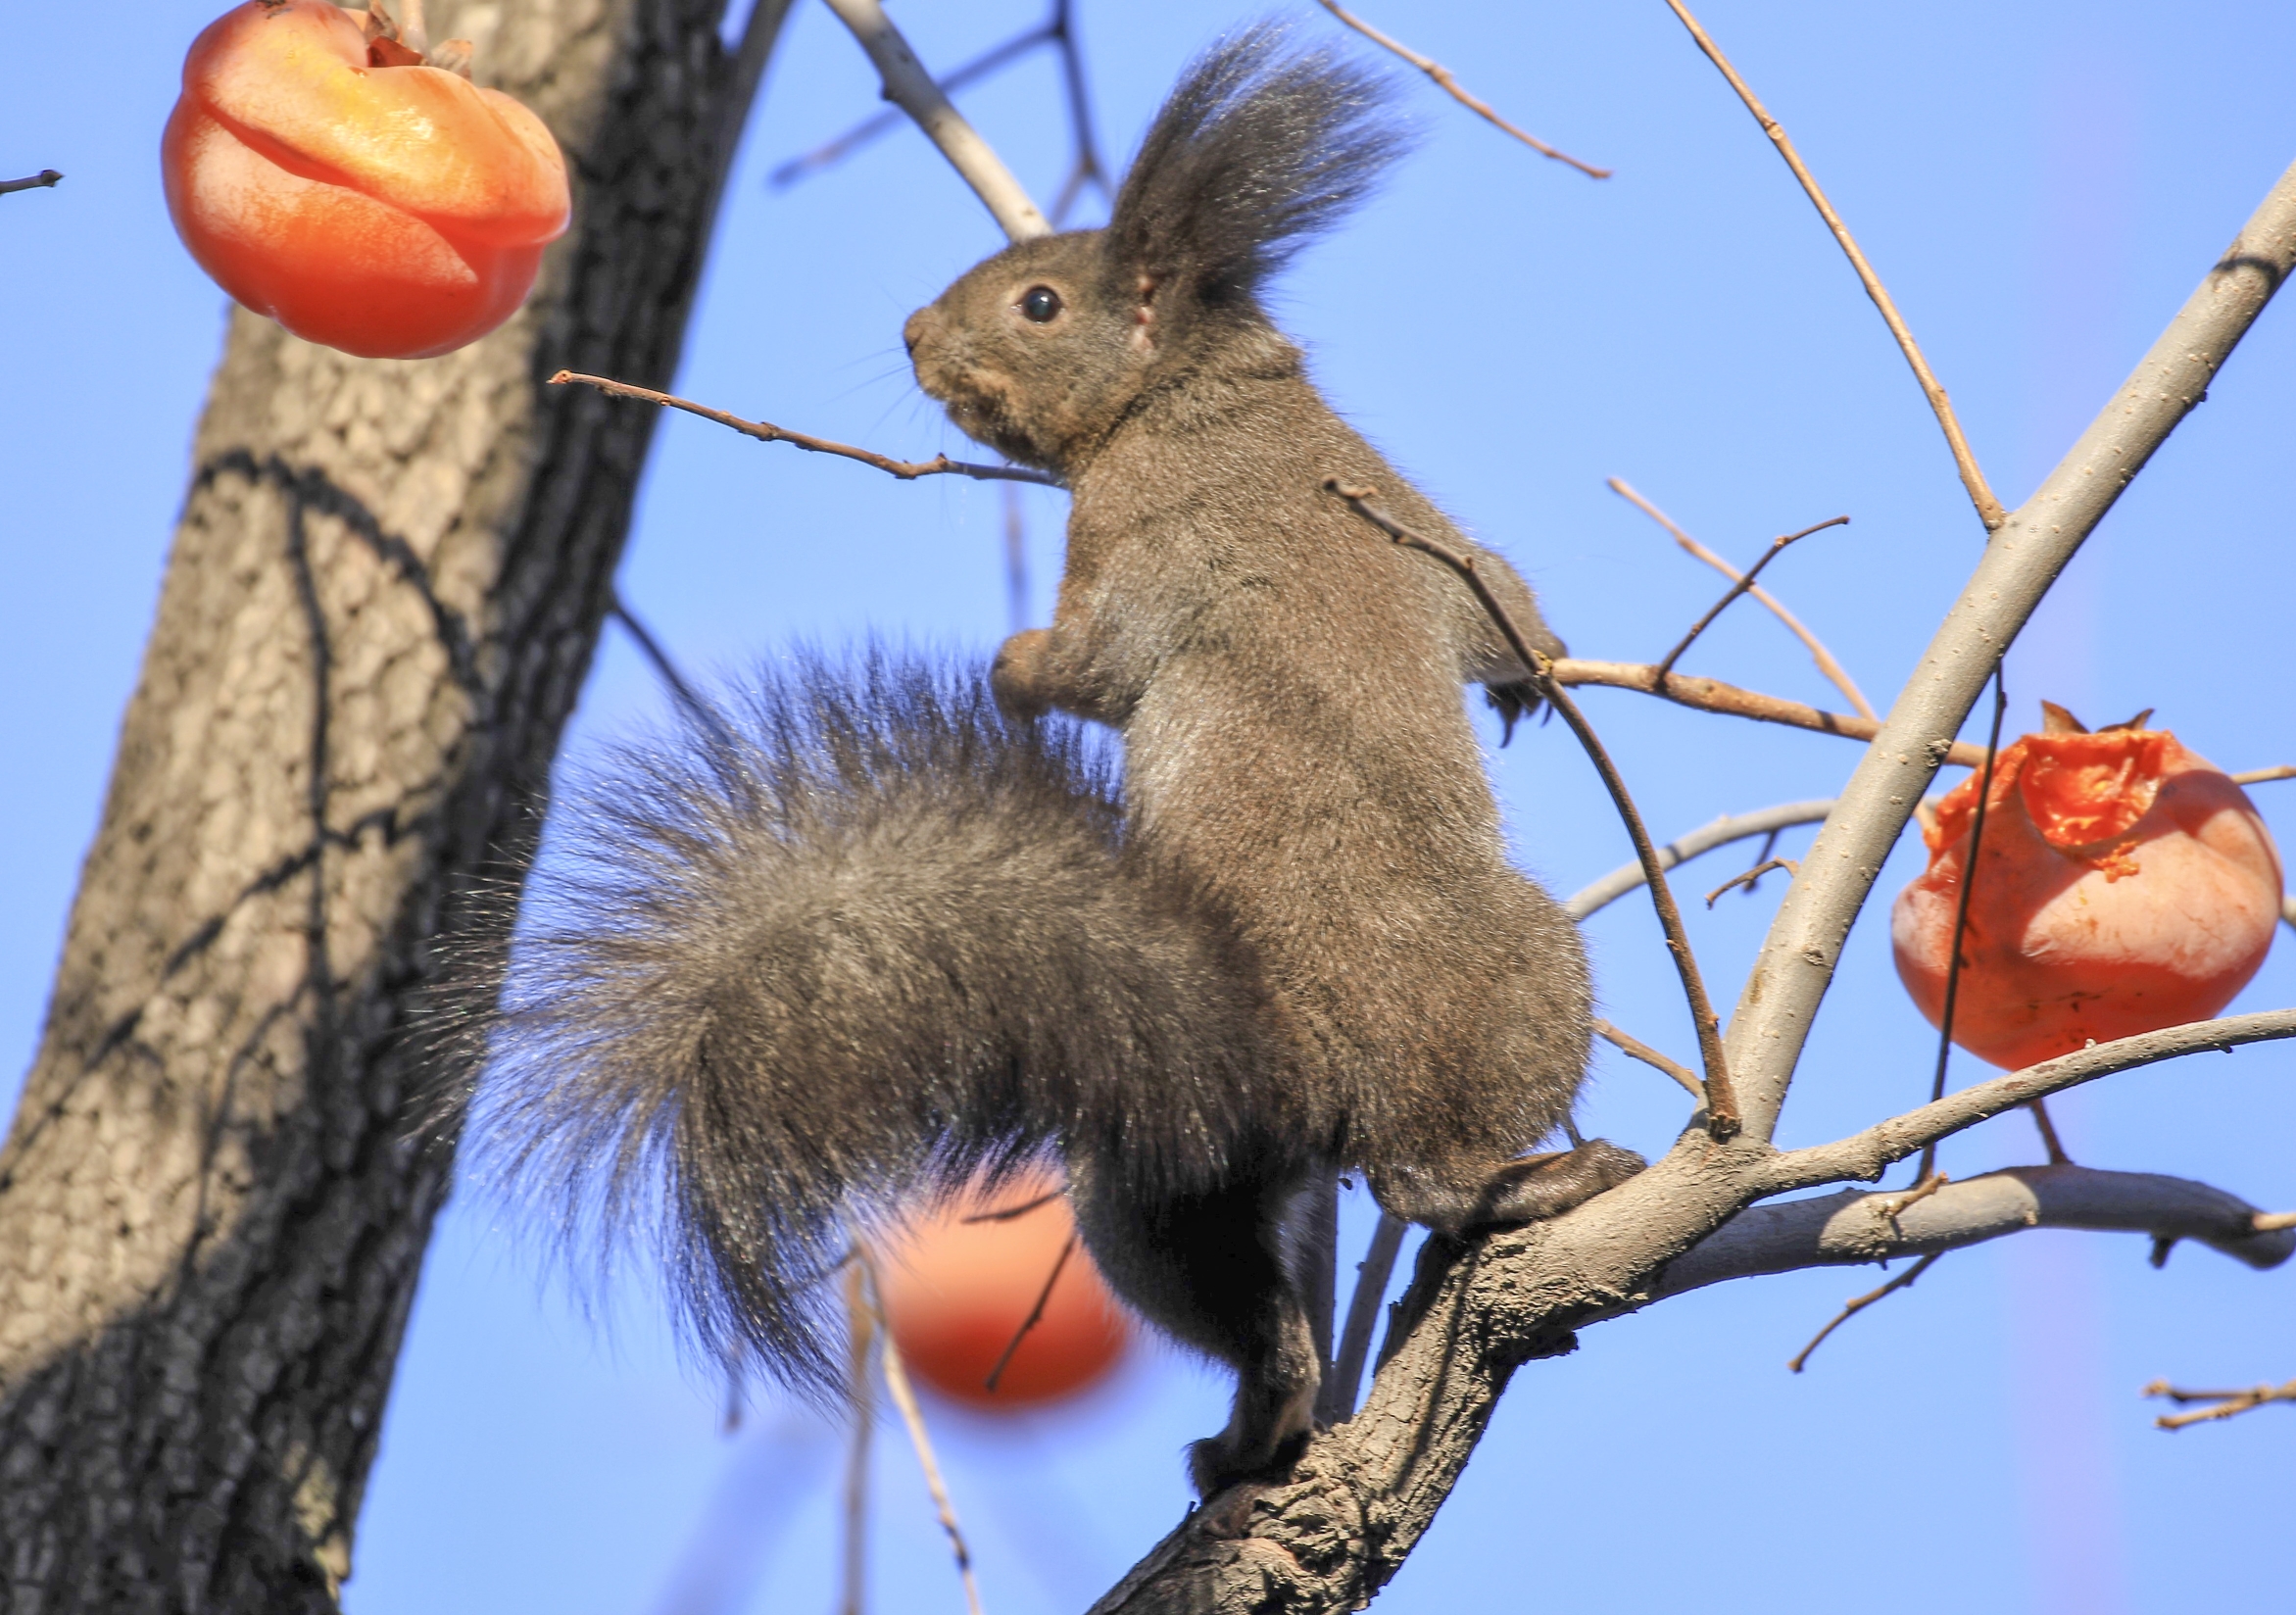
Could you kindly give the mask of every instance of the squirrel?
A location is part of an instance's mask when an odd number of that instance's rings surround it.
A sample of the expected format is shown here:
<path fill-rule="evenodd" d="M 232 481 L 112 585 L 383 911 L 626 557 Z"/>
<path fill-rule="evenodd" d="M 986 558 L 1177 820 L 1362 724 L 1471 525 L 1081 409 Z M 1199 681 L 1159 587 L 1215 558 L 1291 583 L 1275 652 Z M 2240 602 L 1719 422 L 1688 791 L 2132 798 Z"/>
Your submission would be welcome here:
<path fill-rule="evenodd" d="M 1324 402 L 1256 296 L 1271 271 L 1358 202 L 1403 142 L 1384 114 L 1388 81 L 1261 24 L 1199 57 L 1154 119 L 1102 227 L 1022 241 L 972 269 L 904 327 L 917 380 L 963 431 L 1070 487 L 1069 546 L 1052 625 L 1007 639 L 986 677 L 875 652 L 854 666 L 807 660 L 668 746 L 630 751 L 572 825 L 559 874 L 537 874 L 487 1045 L 472 1119 L 525 1175 L 561 1195 L 566 1221 L 653 1222 L 686 1319 L 706 1350 L 825 1391 L 836 1384 L 825 1288 L 858 1227 L 1056 1152 L 1083 1239 L 1115 1292 L 1161 1330 L 1238 1371 L 1230 1423 L 1189 1450 L 1198 1493 L 1286 1468 L 1309 1436 L 1322 1362 L 1286 1248 L 1287 1220 L 1307 1186 L 1358 1169 L 1387 1212 L 1445 1233 L 1557 1215 L 1639 1170 L 1641 1157 L 1599 1140 L 1527 1157 L 1568 1120 L 1590 1052 L 1591 989 L 1580 935 L 1548 895 L 1511 866 L 1461 688 L 1481 682 L 1511 723 L 1537 698 L 1490 621 L 1438 563 L 1379 539 L 1320 489 L 1327 475 L 1375 485 L 1401 519 L 1473 556 L 1532 644 L 1561 654 L 1525 582 L 1460 534 Z M 1121 736 L 1119 777 L 1077 717 Z"/>

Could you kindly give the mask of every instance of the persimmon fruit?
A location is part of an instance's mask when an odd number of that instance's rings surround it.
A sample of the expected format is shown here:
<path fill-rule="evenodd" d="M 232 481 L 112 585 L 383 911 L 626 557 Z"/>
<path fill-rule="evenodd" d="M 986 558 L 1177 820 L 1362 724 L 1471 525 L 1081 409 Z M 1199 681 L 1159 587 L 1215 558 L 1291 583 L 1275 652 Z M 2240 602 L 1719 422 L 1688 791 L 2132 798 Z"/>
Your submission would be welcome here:
<path fill-rule="evenodd" d="M 1008 1184 L 988 1199 L 976 1194 L 916 1222 L 885 1248 L 880 1266 L 883 1304 L 892 1337 L 915 1376 L 952 1400 L 991 1412 L 1046 1404 L 1077 1394 L 1107 1376 L 1126 1350 L 1131 1327 L 1080 1242 L 1060 1258 L 1075 1230 L 1068 1206 L 1050 1178 L 1032 1175 Z M 991 1392 L 985 1383 L 1042 1296 L 1046 1301 L 1042 1316 L 1022 1340 Z M 1055 1198 L 1005 1221 L 966 1221 L 983 1211 L 1020 1206 L 1049 1193 Z M 1048 1297 L 1045 1287 L 1057 1262 L 1060 1271 Z"/>
<path fill-rule="evenodd" d="M 1956 1044 L 1997 1066 L 2016 1069 L 2085 1046 L 2217 1015 L 2263 964 L 2280 915 L 2282 867 L 2271 835 L 2241 786 L 2168 733 L 2126 724 L 2089 734 L 2061 709 L 2051 707 L 2049 729 L 2003 747 L 1995 765 L 1968 910 L 1952 1034 Z M 1930 1024 L 1939 1024 L 1980 774 L 1948 793 L 1927 837 L 1930 864 L 1896 899 L 1891 937 L 1900 976 Z"/>
<path fill-rule="evenodd" d="M 363 357 L 418 358 L 447 353 L 492 330 L 516 311 L 532 284 L 544 245 L 564 230 L 570 210 L 565 164 L 541 120 L 515 100 L 422 60 L 387 38 L 369 42 L 362 15 L 318 0 L 250 0 L 209 24 L 189 48 L 181 94 L 163 135 L 163 173 L 170 214 L 191 255 L 232 297 L 303 337 Z"/>

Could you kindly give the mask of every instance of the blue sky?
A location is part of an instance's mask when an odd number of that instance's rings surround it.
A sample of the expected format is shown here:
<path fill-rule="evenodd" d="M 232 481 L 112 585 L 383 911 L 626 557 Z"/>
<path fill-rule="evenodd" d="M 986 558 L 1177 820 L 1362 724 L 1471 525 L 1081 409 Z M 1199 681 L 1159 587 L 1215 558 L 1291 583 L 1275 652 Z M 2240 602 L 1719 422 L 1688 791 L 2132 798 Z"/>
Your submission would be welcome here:
<path fill-rule="evenodd" d="M 1624 476 L 1729 556 L 1843 511 L 1855 517 L 1782 559 L 1770 581 L 1884 702 L 1973 564 L 1981 537 L 1925 404 L 1849 270 L 1760 133 L 1661 4 L 1364 4 L 1522 124 L 1618 174 L 1599 184 L 1534 156 L 1415 82 L 1406 100 L 1430 137 L 1374 206 L 1289 275 L 1279 307 L 1333 399 L 1470 528 L 1516 559 L 1581 655 L 1647 660 L 1712 600 L 1718 581 L 1602 485 Z M 1466 1480 L 1381 1607 L 1431 1610 L 1538 1601 L 1599 1609 L 2130 1612 L 2284 1609 L 2285 1561 L 2269 1531 L 2226 1527 L 2287 1490 L 2292 1434 L 2280 1409 L 2172 1438 L 2150 1430 L 2145 1380 L 2245 1383 L 2296 1374 L 2296 1282 L 2186 1248 L 2155 1273 L 2138 1239 L 2041 1234 L 1956 1255 L 1787 1375 L 1783 1361 L 1870 1273 L 1826 1271 L 1726 1287 L 1588 1332 L 1578 1354 L 1521 1374 Z M 1714 0 L 1700 15 L 1795 136 L 1918 331 L 2006 502 L 2035 485 L 2296 152 L 2296 12 L 2272 0 L 2177 6 L 1957 0 L 1891 8 Z M 0 1067 L 26 1061 L 185 480 L 190 429 L 220 343 L 222 302 L 168 229 L 154 155 L 182 51 L 209 8 L 161 0 L 129 9 L 19 8 L 0 69 L 0 171 L 65 171 L 61 188 L 0 198 L 0 481 L 8 579 L 0 750 L 19 785 L 0 797 Z M 579 1318 L 501 1216 L 466 1196 L 442 1220 L 394 1396 L 346 1600 L 356 1615 L 542 1607 L 566 1613 L 828 1608 L 836 1434 L 768 1400 L 727 1436 L 712 1390 L 681 1373 L 642 1287 L 613 1297 L 609 1332 Z M 900 320 L 999 240 L 980 209 L 908 129 L 785 194 L 764 173 L 875 107 L 873 80 L 827 12 L 801 3 L 747 136 L 679 381 L 692 397 L 907 457 L 960 447 L 901 365 Z M 2122 502 L 2010 659 L 2012 721 L 2031 727 L 2042 696 L 2105 722 L 2143 709 L 2227 768 L 2296 760 L 2286 669 L 2296 479 L 2296 307 L 2271 309 L 2194 416 Z M 1007 628 L 999 493 L 947 479 L 908 485 L 674 416 L 662 424 L 620 587 L 696 675 L 737 671 L 797 642 L 882 635 L 984 649 Z M 1179 1446 L 1220 1422 L 1217 1377 L 1151 1351 L 1085 1408 L 1010 1430 L 934 1415 L 994 1615 L 1082 1607 L 1182 1510 Z M 2296 1051 L 2275 1046 L 2141 1072 L 2067 1099 L 2059 1116 L 2076 1159 L 2200 1177 L 2272 1206 L 2295 1205 Z M 1734 809 L 1833 792 L 1855 759 L 1847 746 L 1594 692 L 1585 700 L 1662 836 Z M 1931 1038 L 1894 982 L 1878 907 L 1856 931 L 1783 1123 L 1792 1143 L 1845 1132 L 1925 1094 Z M 1492 755 L 1521 860 L 1566 892 L 1629 856 L 1597 784 L 1557 725 Z M 1101 141 L 1122 154 L 1188 55 L 1247 11 L 1207 0 L 1080 4 Z M 961 1607 L 913 1464 L 892 1444 L 877 1455 L 880 1607 Z M 1692 1044 L 1646 908 L 1622 903 L 1589 928 L 1607 1014 L 1680 1055 Z M 1067 159 L 1050 61 L 1036 59 L 962 101 L 1038 197 L 1050 201 Z M 1830 694 L 1774 621 L 1739 608 L 1685 665 L 1808 701 Z M 572 765 L 664 705 L 649 669 L 611 629 L 567 744 Z M 1605 1057 L 1585 1106 L 1588 1129 L 1652 1150 L 1681 1119 L 1670 1084 Z M 1031 22 L 1032 0 L 896 8 L 928 63 L 946 68 Z M 1718 999 L 1733 997 L 1777 889 L 1690 916 Z M 1058 496 L 1027 493 L 1031 617 L 1042 620 L 1058 568 Z M 1947 1146 L 1954 1175 L 2037 1158 L 2028 1127 L 2008 1117 Z M 2296 1003 L 2286 939 L 2235 1008 Z M 2296 838 L 2294 782 L 2257 790 L 2268 820 Z M 1918 867 L 1910 842 L 1881 882 L 1884 899 Z"/>

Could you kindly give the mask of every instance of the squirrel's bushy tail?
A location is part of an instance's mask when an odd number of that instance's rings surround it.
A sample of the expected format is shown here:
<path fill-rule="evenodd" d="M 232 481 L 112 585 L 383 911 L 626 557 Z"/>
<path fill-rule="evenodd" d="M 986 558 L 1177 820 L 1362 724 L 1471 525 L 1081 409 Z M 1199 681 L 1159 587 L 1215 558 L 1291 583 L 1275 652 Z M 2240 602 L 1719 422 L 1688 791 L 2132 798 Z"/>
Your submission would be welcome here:
<path fill-rule="evenodd" d="M 874 654 L 846 664 L 814 661 L 768 679 L 665 742 L 627 748 L 555 817 L 552 844 L 528 889 L 465 1121 L 478 1162 L 544 1206 L 566 1237 L 651 1237 L 695 1341 L 718 1362 L 757 1356 L 785 1382 L 826 1388 L 835 1380 L 823 1285 L 860 1228 L 1048 1150 L 1082 1150 L 1154 1195 L 1216 1176 L 1253 1073 L 1249 988 L 1200 924 L 1124 870 L 1120 816 L 1106 763 L 1064 722 L 1015 729 L 1000 718 L 979 674 Z"/>

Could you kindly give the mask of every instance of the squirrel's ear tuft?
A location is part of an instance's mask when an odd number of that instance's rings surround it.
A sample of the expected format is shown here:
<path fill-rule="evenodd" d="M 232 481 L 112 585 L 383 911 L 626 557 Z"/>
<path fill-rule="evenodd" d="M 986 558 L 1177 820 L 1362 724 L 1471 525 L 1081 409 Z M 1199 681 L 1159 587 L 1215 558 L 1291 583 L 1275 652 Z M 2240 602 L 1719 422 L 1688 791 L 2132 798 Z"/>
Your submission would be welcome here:
<path fill-rule="evenodd" d="M 1315 233 L 1333 225 L 1366 196 L 1381 173 L 1409 144 L 1408 133 L 1386 116 L 1392 81 L 1327 49 L 1291 50 L 1284 25 L 1262 22 L 1223 41 L 1193 63 L 1151 125 L 1120 189 L 1105 239 L 1115 272 L 1185 281 L 1207 301 L 1253 289 Z"/>

